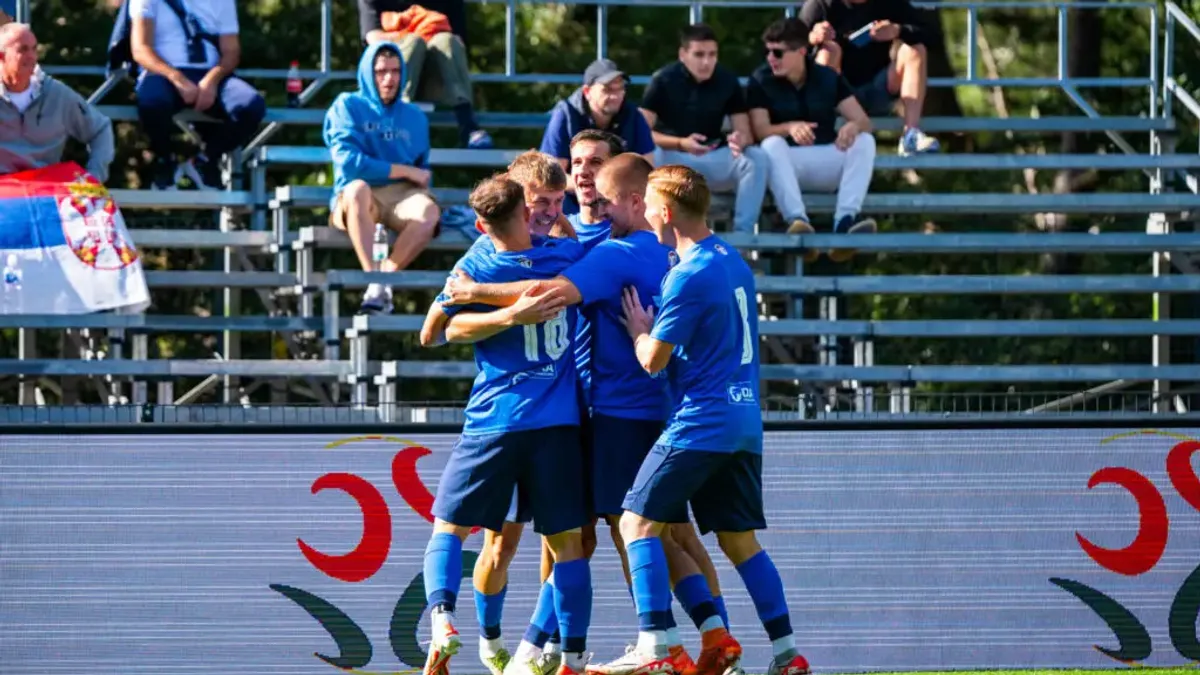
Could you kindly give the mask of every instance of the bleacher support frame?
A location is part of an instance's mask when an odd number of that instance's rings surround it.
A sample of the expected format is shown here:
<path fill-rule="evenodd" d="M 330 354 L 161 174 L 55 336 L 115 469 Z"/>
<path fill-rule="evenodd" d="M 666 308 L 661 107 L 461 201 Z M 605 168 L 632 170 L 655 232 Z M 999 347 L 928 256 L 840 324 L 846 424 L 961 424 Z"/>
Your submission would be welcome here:
<path fill-rule="evenodd" d="M 1200 212 L 1199 155 L 1173 154 L 1174 102 L 1200 120 L 1200 104 L 1175 80 L 1173 51 L 1179 26 L 1200 42 L 1200 27 L 1174 4 L 1168 2 L 1161 54 L 1157 5 L 1149 0 L 1079 1 L 948 0 L 917 5 L 967 11 L 967 72 L 961 77 L 930 80 L 930 86 L 1036 87 L 1060 89 L 1079 109 L 1083 116 L 1039 119 L 927 118 L 923 126 L 930 132 L 1000 130 L 1031 133 L 1104 132 L 1123 153 L 1089 157 L 1069 155 L 880 156 L 878 169 L 1007 171 L 1023 169 L 1142 170 L 1150 179 L 1148 193 L 1128 195 L 871 195 L 866 209 L 883 214 L 953 210 L 995 213 L 1055 212 L 1148 214 L 1146 234 L 1060 235 L 881 235 L 849 239 L 843 235 L 727 237 L 739 249 L 785 251 L 794 261 L 794 276 L 760 278 L 760 292 L 790 296 L 789 317 L 761 323 L 764 336 L 815 336 L 826 342 L 847 336 L 853 341 L 854 366 L 838 364 L 834 351 L 822 351 L 819 365 L 764 364 L 765 379 L 846 382 L 858 392 L 857 410 L 872 412 L 872 382 L 892 383 L 891 410 L 905 411 L 909 388 L 913 382 L 1154 380 L 1155 412 L 1165 412 L 1171 379 L 1200 380 L 1196 367 L 1169 364 L 1169 337 L 1196 334 L 1200 322 L 1170 320 L 1170 294 L 1200 292 L 1200 276 L 1170 274 L 1200 250 L 1200 234 L 1174 234 L 1172 220 L 1177 213 Z M 409 272 L 393 275 L 313 270 L 314 247 L 346 244 L 323 228 L 290 229 L 290 212 L 297 209 L 327 206 L 329 189 L 299 185 L 268 190 L 267 169 L 271 164 L 322 163 L 321 149 L 265 145 L 282 124 L 320 124 L 323 110 L 271 110 L 268 123 L 244 155 L 250 187 L 219 192 L 160 193 L 114 190 L 113 195 L 124 208 L 212 209 L 221 211 L 221 231 L 135 231 L 134 241 L 142 248 L 190 247 L 222 251 L 223 272 L 149 272 L 151 288 L 221 288 L 225 315 L 191 323 L 196 317 L 19 317 L 23 329 L 99 328 L 109 330 L 116 358 L 109 363 L 37 360 L 25 349 L 30 337 L 21 331 L 22 360 L 0 360 L 0 374 L 105 375 L 131 379 L 134 402 L 146 403 L 148 381 L 158 381 L 160 402 L 172 402 L 171 377 L 196 374 L 225 377 L 224 400 L 233 402 L 237 377 L 312 377 L 349 383 L 353 404 L 366 406 L 370 384 L 377 386 L 380 405 L 393 405 L 399 377 L 472 377 L 471 363 L 402 361 L 378 363 L 367 359 L 370 332 L 415 331 L 421 316 L 340 318 L 336 310 L 339 290 L 386 278 L 402 288 L 437 288 L 443 273 Z M 1145 293 L 1153 296 L 1156 320 L 1000 322 L 973 321 L 869 322 L 839 320 L 831 302 L 817 322 L 797 318 L 805 296 L 827 299 L 850 293 L 918 293 L 945 290 L 948 280 L 918 277 L 844 278 L 805 276 L 799 253 L 811 247 L 826 249 L 851 245 L 864 252 L 1078 252 L 1151 253 L 1154 273 L 1143 277 L 958 277 L 950 293 L 1052 293 L 1075 292 Z M 1150 336 L 1155 352 L 1150 365 L 1090 366 L 879 366 L 874 363 L 874 340 L 887 337 L 1058 336 Z M 1068 10 L 1136 9 L 1150 12 L 1149 77 L 1119 78 L 1072 78 L 1067 76 Z M 994 8 L 1054 9 L 1057 23 L 1057 74 L 1053 77 L 982 79 L 977 73 L 979 12 Z M 255 361 L 238 359 L 238 334 L 249 330 L 322 335 L 326 361 Z M 174 330 L 221 331 L 224 360 L 168 363 L 148 360 L 147 333 Z M 475 75 L 479 82 L 576 83 L 578 74 L 516 73 L 517 6 L 550 0 L 504 0 L 506 15 L 505 72 Z M 1087 87 L 1147 88 L 1147 118 L 1105 117 L 1078 93 Z M 299 295 L 300 317 L 236 317 L 240 289 L 280 289 Z M 352 81 L 354 73 L 331 70 L 332 0 L 321 0 L 322 44 L 319 69 L 300 73 L 310 82 L 300 99 L 306 103 L 328 83 Z M 791 15 L 796 2 L 783 0 L 728 1 L 644 0 L 640 5 L 687 8 L 690 21 L 701 21 L 706 7 L 778 7 Z M 436 166 L 503 166 L 515 152 L 437 150 L 431 159 Z M 543 113 L 482 113 L 483 126 L 537 126 L 545 123 Z M 607 54 L 609 8 L 628 0 L 591 0 L 597 11 L 597 57 Z M 246 252 L 270 252 L 276 260 L 273 271 L 240 270 Z M 1122 134 L 1149 133 L 1149 154 L 1137 154 Z M 238 72 L 247 78 L 284 79 L 286 70 L 244 69 Z M 104 76 L 102 67 L 46 68 L 50 73 Z M 98 103 L 125 74 L 113 72 L 91 98 Z M 251 231 L 233 230 L 231 216 L 239 211 L 251 213 Z M 136 118 L 130 106 L 100 106 L 116 120 Z M 1169 177 L 1184 175 L 1190 192 L 1169 193 Z M 832 209 L 831 200 L 818 195 L 808 199 L 813 213 Z M 446 237 L 436 245 L 450 250 L 466 247 L 466 239 Z M 462 201 L 466 191 L 450 189 L 439 194 L 447 202 Z M 28 0 L 18 0 L 17 19 L 29 20 Z M 429 111 L 433 124 L 451 123 L 447 113 Z M 316 294 L 324 294 L 326 312 L 315 316 Z M 349 341 L 348 360 L 339 358 L 342 339 Z M 180 122 L 203 119 L 193 113 L 183 113 Z M 131 342 L 131 360 L 122 353 L 126 338 Z M 890 129 L 899 121 L 886 119 L 878 127 Z"/>

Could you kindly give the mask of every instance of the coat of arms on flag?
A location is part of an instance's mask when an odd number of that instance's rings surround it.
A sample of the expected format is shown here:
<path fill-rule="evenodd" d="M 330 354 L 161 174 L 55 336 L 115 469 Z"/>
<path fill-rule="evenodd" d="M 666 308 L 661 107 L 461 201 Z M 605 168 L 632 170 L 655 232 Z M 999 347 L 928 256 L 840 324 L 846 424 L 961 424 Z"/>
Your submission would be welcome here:
<path fill-rule="evenodd" d="M 61 163 L 40 169 L 0 176 L 0 260 L 4 261 L 4 285 L 0 313 L 11 314 L 53 313 L 74 314 L 111 310 L 139 312 L 148 306 L 149 298 L 139 257 L 117 205 L 105 187 L 75 163 Z"/>

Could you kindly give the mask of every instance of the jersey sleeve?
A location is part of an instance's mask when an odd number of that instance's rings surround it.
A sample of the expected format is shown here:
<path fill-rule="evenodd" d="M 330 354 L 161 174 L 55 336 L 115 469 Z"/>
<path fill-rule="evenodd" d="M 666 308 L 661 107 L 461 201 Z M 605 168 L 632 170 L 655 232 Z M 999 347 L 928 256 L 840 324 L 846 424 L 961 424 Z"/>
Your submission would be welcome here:
<path fill-rule="evenodd" d="M 694 334 L 704 315 L 707 305 L 701 288 L 694 282 L 690 274 L 669 274 L 664 285 L 661 304 L 650 334 L 654 339 L 674 345 L 683 344 Z"/>
<path fill-rule="evenodd" d="M 597 245 L 590 253 L 561 273 L 581 292 L 582 304 L 586 305 L 609 298 L 619 298 L 628 276 L 625 271 L 632 262 L 627 248 L 615 240 L 608 240 Z"/>

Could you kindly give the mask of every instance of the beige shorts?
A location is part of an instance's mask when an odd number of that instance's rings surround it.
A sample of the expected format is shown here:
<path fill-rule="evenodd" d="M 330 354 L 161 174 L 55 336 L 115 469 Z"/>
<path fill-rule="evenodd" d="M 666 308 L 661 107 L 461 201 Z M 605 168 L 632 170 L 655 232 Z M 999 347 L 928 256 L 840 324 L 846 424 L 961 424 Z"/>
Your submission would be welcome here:
<path fill-rule="evenodd" d="M 425 197 L 436 204 L 436 200 L 430 192 L 409 182 L 404 181 L 371 188 L 374 209 L 373 220 L 382 223 L 391 230 L 402 231 L 406 221 L 398 216 L 398 212 L 402 213 L 405 202 L 416 197 Z M 331 212 L 329 222 L 332 227 L 345 231 L 348 212 L 348 206 L 343 193 L 339 194 L 337 202 Z"/>

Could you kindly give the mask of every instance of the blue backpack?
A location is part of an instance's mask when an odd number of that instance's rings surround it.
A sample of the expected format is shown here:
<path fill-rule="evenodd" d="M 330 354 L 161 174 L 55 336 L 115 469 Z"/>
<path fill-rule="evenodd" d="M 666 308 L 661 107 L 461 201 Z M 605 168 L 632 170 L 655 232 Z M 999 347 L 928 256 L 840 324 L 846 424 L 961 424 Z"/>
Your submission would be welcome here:
<path fill-rule="evenodd" d="M 123 0 L 117 14 L 107 52 L 108 59 L 107 66 L 109 75 L 121 69 L 126 69 L 131 77 L 137 77 L 139 68 L 132 56 L 131 39 L 132 30 L 129 9 L 129 0 Z M 218 38 L 202 29 L 189 15 L 180 0 L 163 0 L 170 9 L 175 13 L 184 29 L 189 42 L 200 40 L 209 42 L 219 49 Z"/>

